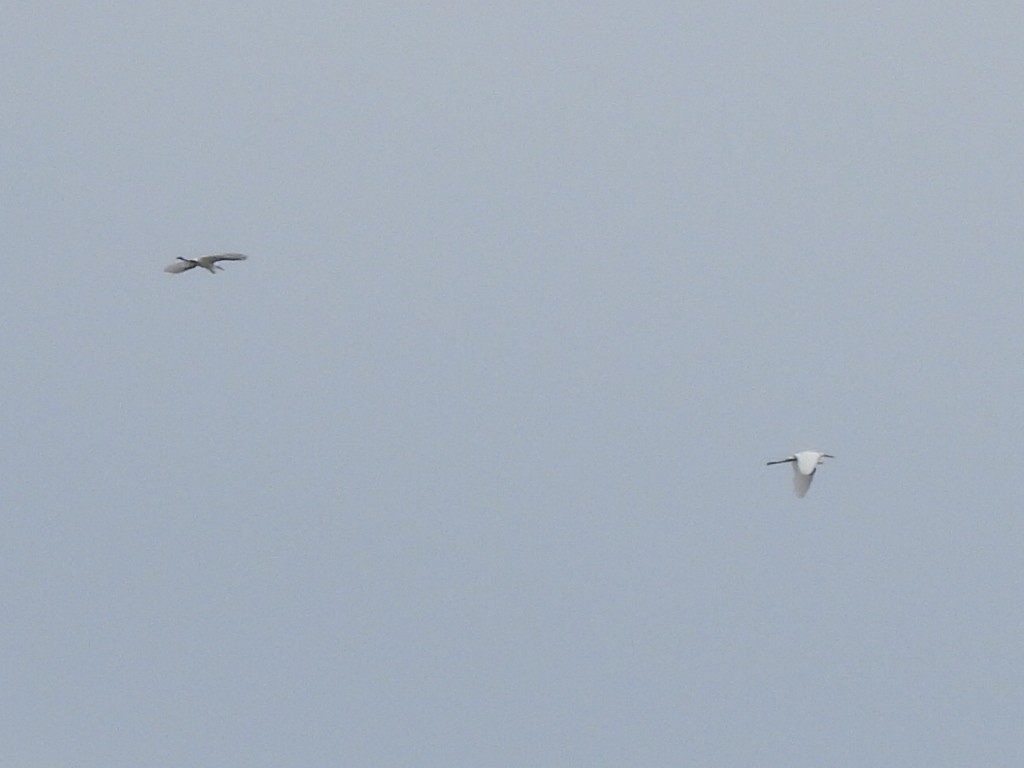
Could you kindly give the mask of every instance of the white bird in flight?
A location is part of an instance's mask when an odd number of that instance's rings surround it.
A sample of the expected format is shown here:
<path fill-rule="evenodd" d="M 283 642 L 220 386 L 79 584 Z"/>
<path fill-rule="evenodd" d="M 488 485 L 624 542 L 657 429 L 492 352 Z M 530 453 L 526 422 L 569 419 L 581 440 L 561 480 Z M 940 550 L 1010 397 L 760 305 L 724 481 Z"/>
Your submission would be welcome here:
<path fill-rule="evenodd" d="M 190 259 L 179 257 L 176 262 L 166 267 L 164 271 L 170 273 L 177 274 L 197 267 L 201 267 L 207 270 L 212 274 L 216 274 L 216 270 L 224 270 L 216 262 L 225 260 L 232 261 L 238 261 L 247 259 L 247 255 L 236 253 L 226 253 L 222 254 L 204 256 L 194 259 Z"/>
<path fill-rule="evenodd" d="M 792 463 L 794 472 L 794 487 L 797 497 L 804 497 L 811 484 L 815 472 L 818 465 L 823 463 L 824 458 L 835 458 L 830 454 L 814 451 L 802 451 L 781 460 L 769 461 L 766 465 L 772 465 L 786 463 Z"/>

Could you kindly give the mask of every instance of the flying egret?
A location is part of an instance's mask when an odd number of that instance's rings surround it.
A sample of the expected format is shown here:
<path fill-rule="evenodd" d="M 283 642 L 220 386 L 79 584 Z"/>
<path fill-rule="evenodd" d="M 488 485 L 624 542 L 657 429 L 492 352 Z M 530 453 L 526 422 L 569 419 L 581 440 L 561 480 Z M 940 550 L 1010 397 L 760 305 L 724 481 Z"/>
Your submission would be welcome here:
<path fill-rule="evenodd" d="M 824 458 L 835 458 L 830 454 L 814 451 L 802 451 L 781 460 L 767 462 L 767 465 L 772 465 L 786 463 L 792 463 L 794 472 L 794 487 L 797 496 L 803 498 L 809 488 L 818 465 L 823 463 Z"/>
<path fill-rule="evenodd" d="M 247 255 L 235 253 L 225 253 L 223 254 L 203 256 L 195 259 L 190 259 L 182 257 L 177 257 L 177 261 L 166 267 L 165 272 L 177 274 L 197 267 L 201 267 L 207 270 L 212 274 L 216 274 L 215 270 L 219 270 L 223 271 L 223 267 L 216 264 L 216 262 L 225 260 L 232 261 L 238 261 L 247 259 Z"/>

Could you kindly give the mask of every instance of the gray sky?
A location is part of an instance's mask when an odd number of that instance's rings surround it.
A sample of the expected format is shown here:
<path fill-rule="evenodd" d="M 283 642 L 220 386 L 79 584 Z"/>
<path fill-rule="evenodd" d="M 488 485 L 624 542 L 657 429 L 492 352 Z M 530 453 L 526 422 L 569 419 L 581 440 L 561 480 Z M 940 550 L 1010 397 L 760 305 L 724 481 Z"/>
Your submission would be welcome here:
<path fill-rule="evenodd" d="M 104 11 L 12 2 L 0 28 L 4 267 L 1 294 L 0 762 L 6 765 L 147 766 L 1012 766 L 1024 761 L 1021 383 L 1024 11 L 1019 4 L 629 3 L 205 3 L 109 3 Z M 793 497 L 789 468 L 763 464 L 803 448 L 834 452 L 804 501 Z M 220 273 L 163 274 L 173 258 L 225 251 L 251 254 Z"/>

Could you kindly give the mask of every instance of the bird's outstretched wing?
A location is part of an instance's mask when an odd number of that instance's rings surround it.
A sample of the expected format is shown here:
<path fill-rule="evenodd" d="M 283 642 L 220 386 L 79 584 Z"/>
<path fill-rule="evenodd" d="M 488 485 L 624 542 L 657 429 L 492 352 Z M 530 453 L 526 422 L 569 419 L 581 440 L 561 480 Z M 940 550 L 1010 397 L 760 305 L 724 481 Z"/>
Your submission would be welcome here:
<path fill-rule="evenodd" d="M 212 264 L 220 261 L 227 260 L 234 261 L 245 260 L 248 258 L 246 255 L 237 253 L 227 253 L 223 254 L 219 254 L 201 257 L 201 260 Z"/>
<path fill-rule="evenodd" d="M 179 260 L 166 267 L 164 271 L 168 273 L 180 273 L 195 268 L 197 264 L 190 262 Z"/>

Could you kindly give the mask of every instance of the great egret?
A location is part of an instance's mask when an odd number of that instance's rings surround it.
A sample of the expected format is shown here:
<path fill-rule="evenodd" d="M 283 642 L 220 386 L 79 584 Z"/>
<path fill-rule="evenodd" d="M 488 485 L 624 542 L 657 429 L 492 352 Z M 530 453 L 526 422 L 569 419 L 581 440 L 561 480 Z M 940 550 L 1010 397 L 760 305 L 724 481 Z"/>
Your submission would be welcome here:
<path fill-rule="evenodd" d="M 176 262 L 166 267 L 165 272 L 177 274 L 200 266 L 213 274 L 217 274 L 215 270 L 224 270 L 216 262 L 225 260 L 232 261 L 238 261 L 247 259 L 247 255 L 235 253 L 226 253 L 224 254 L 203 256 L 195 259 L 191 259 L 178 257 Z"/>
<path fill-rule="evenodd" d="M 815 451 L 802 451 L 781 460 L 769 461 L 766 465 L 772 465 L 786 463 L 792 463 L 794 472 L 794 487 L 797 496 L 803 498 L 809 488 L 818 465 L 823 463 L 824 458 L 835 458 L 832 455 Z"/>

